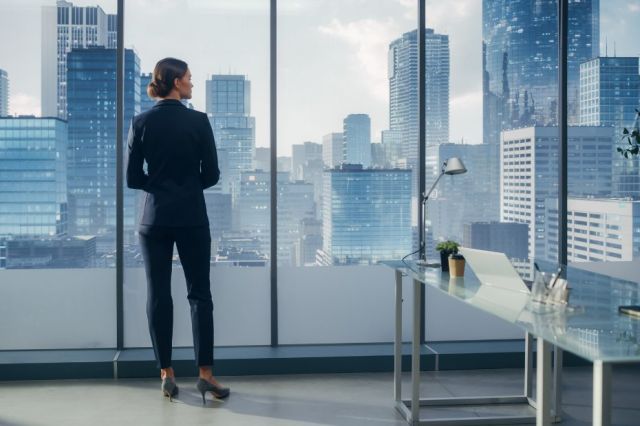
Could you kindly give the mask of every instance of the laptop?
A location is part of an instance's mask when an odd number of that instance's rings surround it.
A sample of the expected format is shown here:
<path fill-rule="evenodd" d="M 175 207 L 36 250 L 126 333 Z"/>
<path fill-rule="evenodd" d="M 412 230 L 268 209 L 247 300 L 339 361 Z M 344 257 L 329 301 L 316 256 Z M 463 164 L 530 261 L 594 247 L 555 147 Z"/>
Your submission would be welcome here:
<path fill-rule="evenodd" d="M 475 274 L 482 284 L 525 293 L 529 294 L 530 290 L 504 253 L 460 247 L 458 250 L 464 257 Z"/>

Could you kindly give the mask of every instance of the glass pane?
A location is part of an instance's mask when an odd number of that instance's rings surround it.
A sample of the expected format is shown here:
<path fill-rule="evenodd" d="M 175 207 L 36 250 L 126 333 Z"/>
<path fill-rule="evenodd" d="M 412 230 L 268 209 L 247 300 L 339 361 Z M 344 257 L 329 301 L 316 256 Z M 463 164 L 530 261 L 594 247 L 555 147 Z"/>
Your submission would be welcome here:
<path fill-rule="evenodd" d="M 637 275 L 637 269 L 629 262 L 640 257 L 640 171 L 638 156 L 628 152 L 628 160 L 619 150 L 633 148 L 624 137 L 625 128 L 630 132 L 638 129 L 637 111 L 640 107 L 640 81 L 638 51 L 632 40 L 640 36 L 640 27 L 631 24 L 633 16 L 638 16 L 638 8 L 636 4 L 614 0 L 601 0 L 599 4 L 600 28 L 589 41 L 592 53 L 573 68 L 577 98 L 576 118 L 568 124 L 578 126 L 587 132 L 581 142 L 569 140 L 569 158 L 573 163 L 577 157 L 579 173 L 569 168 L 568 231 L 568 261 L 579 267 L 602 272 L 616 270 L 620 273 Z M 570 28 L 579 28 L 585 17 L 585 8 L 592 3 L 597 13 L 598 2 L 588 2 L 569 9 Z M 627 304 L 629 300 L 621 300 L 619 304 Z"/>
<path fill-rule="evenodd" d="M 417 2 L 318 1 L 278 1 L 278 279 L 279 338 L 281 344 L 377 342 L 392 340 L 392 332 L 381 311 L 392 315 L 392 307 L 388 302 L 394 289 L 385 268 L 374 265 L 382 259 L 400 259 L 417 248 L 416 192 L 413 171 L 417 166 L 417 76 L 414 50 Z M 352 320 L 355 300 L 365 294 L 369 308 L 360 313 L 363 320 L 356 325 Z"/>
<path fill-rule="evenodd" d="M 76 4 L 42 0 L 16 1 L 2 2 L 0 17 L 0 117 L 0 283 L 0 300 L 9 301 L 0 311 L 1 334 L 0 349 L 41 349 L 114 347 L 116 338 L 115 275 L 115 240 L 116 84 L 115 22 L 116 0 L 98 0 Z"/>
<path fill-rule="evenodd" d="M 186 61 L 192 74 L 193 91 L 191 99 L 183 101 L 185 107 L 206 112 L 213 130 L 221 173 L 220 182 L 204 191 L 211 240 L 210 277 L 214 306 L 215 346 L 265 344 L 270 343 L 269 306 L 270 183 L 268 155 L 263 155 L 269 143 L 269 2 L 265 0 L 235 5 L 227 1 L 206 1 L 190 2 L 189 6 L 174 2 L 158 4 L 151 8 L 142 2 L 126 2 L 126 28 L 125 49 L 140 65 L 138 72 L 131 77 L 137 81 L 139 103 L 134 105 L 135 114 L 156 108 L 146 92 L 156 61 L 166 57 L 174 57 Z M 138 228 L 145 204 L 145 191 L 125 189 L 125 345 L 131 347 L 147 347 L 151 345 L 145 310 L 147 294 L 143 259 L 139 244 Z M 184 272 L 178 250 L 174 245 L 172 283 L 174 301 L 174 346 L 189 346 L 193 344 Z M 163 23 L 174 22 L 178 15 L 183 24 L 167 26 Z M 132 115 L 125 117 L 127 129 Z M 148 22 L 159 23 L 150 27 Z"/>
<path fill-rule="evenodd" d="M 284 0 L 279 2 L 278 41 L 279 92 L 278 163 L 278 264 L 282 266 L 325 266 L 373 264 L 380 260 L 402 257 L 412 251 L 412 234 L 412 170 L 417 160 L 417 141 L 416 122 L 412 116 L 417 99 L 413 99 L 417 81 L 409 38 L 415 38 L 415 8 L 413 4 L 405 6 L 394 3 L 347 1 L 301 2 Z"/>
<path fill-rule="evenodd" d="M 547 235 L 558 227 L 545 216 L 548 210 L 556 209 L 558 192 L 557 160 L 558 156 L 558 64 L 557 5 L 555 1 L 517 2 L 505 1 L 469 2 L 449 13 L 446 3 L 427 2 L 427 26 L 449 36 L 451 51 L 451 82 L 449 108 L 451 119 L 451 130 L 448 142 L 427 146 L 427 189 L 443 174 L 427 204 L 428 224 L 433 235 L 428 241 L 432 247 L 445 240 L 452 240 L 465 246 L 506 253 L 526 280 L 532 278 L 534 259 L 544 258 L 556 261 L 557 251 Z M 448 176 L 444 173 L 446 160 L 458 156 L 468 169 L 465 174 Z M 431 252 L 442 264 L 449 261 L 439 253 Z"/>

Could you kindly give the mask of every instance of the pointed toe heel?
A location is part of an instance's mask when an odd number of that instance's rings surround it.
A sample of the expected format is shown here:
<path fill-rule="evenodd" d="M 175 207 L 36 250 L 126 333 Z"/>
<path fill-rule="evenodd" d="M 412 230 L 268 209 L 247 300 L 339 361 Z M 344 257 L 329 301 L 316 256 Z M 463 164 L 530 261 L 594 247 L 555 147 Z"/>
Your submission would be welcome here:
<path fill-rule="evenodd" d="M 213 396 L 219 399 L 223 399 L 229 396 L 230 392 L 230 389 L 225 387 L 217 386 L 203 379 L 199 379 L 197 383 L 196 382 L 196 387 L 202 396 L 203 406 L 206 402 L 205 396 L 206 392 L 212 392 Z"/>
<path fill-rule="evenodd" d="M 161 390 L 164 396 L 169 397 L 170 401 L 172 401 L 172 398 L 176 396 L 178 393 L 178 387 L 173 379 L 167 378 L 166 378 L 162 380 Z"/>

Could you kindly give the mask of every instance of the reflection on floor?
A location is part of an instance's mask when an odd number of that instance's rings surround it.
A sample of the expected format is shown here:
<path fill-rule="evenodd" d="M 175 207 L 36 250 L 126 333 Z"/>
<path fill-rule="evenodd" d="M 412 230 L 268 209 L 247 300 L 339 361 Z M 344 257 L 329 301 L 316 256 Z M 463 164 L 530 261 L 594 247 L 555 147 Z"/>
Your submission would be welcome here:
<path fill-rule="evenodd" d="M 405 424 L 393 406 L 392 377 L 390 373 L 353 374 L 220 377 L 222 383 L 232 388 L 232 394 L 227 401 L 213 401 L 210 394 L 204 407 L 194 386 L 195 378 L 177 378 L 181 393 L 173 403 L 160 395 L 160 379 L 36 381 L 0 382 L 0 425 L 140 425 L 399 425 Z M 523 387 L 521 370 L 510 369 L 506 370 L 485 370 L 429 372 L 423 374 L 422 396 L 463 396 L 520 393 Z M 563 397 L 564 417 L 563 426 L 591 425 L 591 368 L 565 368 Z M 614 367 L 613 380 L 613 425 L 640 425 L 640 369 L 636 367 Z M 465 411 L 465 415 L 489 415 L 491 410 L 474 409 Z M 410 387 L 409 376 L 405 375 L 403 388 L 406 396 Z M 443 414 L 447 416 L 463 414 L 454 410 Z"/>

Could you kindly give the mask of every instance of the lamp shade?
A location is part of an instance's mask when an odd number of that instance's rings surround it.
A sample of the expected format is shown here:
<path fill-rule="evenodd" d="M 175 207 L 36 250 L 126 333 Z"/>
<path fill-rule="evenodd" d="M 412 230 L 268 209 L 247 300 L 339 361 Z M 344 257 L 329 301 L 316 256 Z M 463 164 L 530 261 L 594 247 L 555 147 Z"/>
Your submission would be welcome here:
<path fill-rule="evenodd" d="M 464 164 L 460 158 L 456 157 L 451 157 L 446 161 L 444 169 L 444 174 L 451 175 L 462 174 L 468 172 Z"/>

